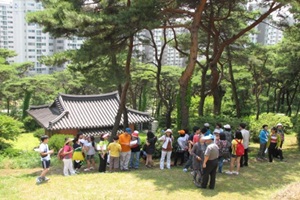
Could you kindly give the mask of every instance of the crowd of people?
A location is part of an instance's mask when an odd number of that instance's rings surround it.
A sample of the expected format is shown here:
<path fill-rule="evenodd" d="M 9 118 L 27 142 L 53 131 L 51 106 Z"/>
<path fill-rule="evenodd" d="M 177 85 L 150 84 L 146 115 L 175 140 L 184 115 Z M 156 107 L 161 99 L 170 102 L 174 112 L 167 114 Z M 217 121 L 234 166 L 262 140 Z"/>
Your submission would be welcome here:
<path fill-rule="evenodd" d="M 109 143 L 109 139 L 110 135 L 107 133 L 102 135 L 99 144 L 93 136 L 85 136 L 80 133 L 73 139 L 66 138 L 63 149 L 61 154 L 64 165 L 63 172 L 64 176 L 75 175 L 80 172 L 84 162 L 86 162 L 84 172 L 96 170 L 95 157 L 97 153 L 100 161 L 98 171 L 102 173 L 106 172 L 127 171 L 131 169 L 138 169 L 140 166 L 140 157 L 145 158 L 145 165 L 148 169 L 154 167 L 154 163 L 152 157 L 156 150 L 156 144 L 158 141 L 161 145 L 161 156 L 159 166 L 160 170 L 171 169 L 171 166 L 183 165 L 183 171 L 187 172 L 191 169 L 194 184 L 200 188 L 204 188 L 215 189 L 216 173 L 223 173 L 223 162 L 230 162 L 229 171 L 224 172 L 229 175 L 238 175 L 241 167 L 248 167 L 248 154 L 250 138 L 250 133 L 246 128 L 246 123 L 239 124 L 239 129 L 234 132 L 229 124 L 223 126 L 217 123 L 213 131 L 210 130 L 209 123 L 205 123 L 203 127 L 194 126 L 191 135 L 188 130 L 179 130 L 176 142 L 171 129 L 165 129 L 163 136 L 157 137 L 153 132 L 148 131 L 146 140 L 144 146 L 142 146 L 138 131 L 133 131 L 127 127 L 124 132 L 114 137 L 113 142 Z M 282 147 L 284 140 L 284 136 L 283 125 L 279 123 L 276 127 L 271 128 L 271 132 L 268 131 L 268 125 L 263 125 L 259 135 L 260 143 L 260 147 L 257 156 L 258 161 L 265 161 L 273 162 L 273 158 L 279 158 L 282 162 L 283 158 Z M 49 139 L 46 135 L 41 137 L 41 143 L 39 149 L 43 170 L 41 174 L 37 179 L 37 184 L 50 180 L 46 176 L 50 166 L 50 155 L 54 153 L 47 145 Z M 172 153 L 175 153 L 173 165 L 171 162 Z M 265 157 L 268 151 L 268 159 Z"/>

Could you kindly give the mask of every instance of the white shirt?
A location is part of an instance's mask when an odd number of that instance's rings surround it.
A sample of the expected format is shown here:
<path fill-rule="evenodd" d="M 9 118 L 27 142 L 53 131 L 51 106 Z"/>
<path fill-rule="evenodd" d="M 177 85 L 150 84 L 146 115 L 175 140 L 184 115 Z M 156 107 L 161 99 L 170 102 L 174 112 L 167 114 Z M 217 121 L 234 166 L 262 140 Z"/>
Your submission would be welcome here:
<path fill-rule="evenodd" d="M 42 153 L 48 153 L 49 151 L 49 149 L 48 144 L 41 143 L 39 147 L 39 152 Z M 50 154 L 46 155 L 48 156 L 42 157 L 41 155 L 41 161 L 48 160 L 50 160 Z"/>
<path fill-rule="evenodd" d="M 161 141 L 165 141 L 164 142 L 162 146 L 162 148 L 166 149 L 169 141 L 171 142 L 171 146 L 172 146 L 173 136 L 169 137 L 167 137 L 164 135 L 162 136 L 157 140 Z"/>
<path fill-rule="evenodd" d="M 94 147 L 93 147 L 91 142 L 89 142 L 85 144 L 85 147 L 88 147 L 88 150 L 87 155 L 94 155 L 96 152 Z"/>
<path fill-rule="evenodd" d="M 246 129 L 242 129 L 241 131 L 243 138 L 243 143 L 244 149 L 248 149 L 250 140 L 250 132 L 247 130 Z"/>

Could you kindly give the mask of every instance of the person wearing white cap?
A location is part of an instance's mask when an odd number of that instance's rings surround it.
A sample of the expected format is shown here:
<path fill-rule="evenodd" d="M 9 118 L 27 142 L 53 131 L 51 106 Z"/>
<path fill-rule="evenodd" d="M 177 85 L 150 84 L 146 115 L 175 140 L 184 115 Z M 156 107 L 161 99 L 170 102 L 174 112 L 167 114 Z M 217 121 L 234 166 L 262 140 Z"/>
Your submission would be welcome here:
<path fill-rule="evenodd" d="M 229 124 L 225 124 L 227 125 L 224 125 L 224 129 L 223 133 L 225 134 L 228 145 L 229 144 L 231 144 L 233 137 L 232 131 L 231 130 L 231 126 Z M 232 150 L 231 145 L 230 145 L 229 150 L 231 156 L 231 154 Z"/>
<path fill-rule="evenodd" d="M 204 123 L 204 128 L 206 128 L 207 129 L 204 135 L 204 136 L 208 136 L 208 135 L 212 134 L 211 131 L 209 127 L 210 127 L 210 124 L 208 123 Z"/>
<path fill-rule="evenodd" d="M 165 135 L 161 136 L 158 140 L 159 141 L 163 141 L 161 156 L 160 163 L 160 169 L 163 170 L 164 168 L 165 157 L 167 156 L 167 168 L 170 169 L 171 163 L 172 145 L 172 143 L 174 139 L 172 135 L 172 131 L 171 129 L 167 129 L 165 132 Z"/>
<path fill-rule="evenodd" d="M 280 148 L 282 148 L 284 141 L 284 134 L 283 125 L 280 123 L 279 122 L 276 126 L 277 128 L 277 132 L 280 136 L 281 137 L 281 141 Z"/>
<path fill-rule="evenodd" d="M 218 165 L 219 149 L 217 145 L 213 142 L 214 138 L 213 135 L 207 135 L 209 136 L 204 136 L 203 139 L 207 145 L 207 147 L 204 154 L 203 169 L 203 177 L 202 181 L 201 188 L 207 188 L 207 185 L 210 178 L 209 189 L 214 189 L 215 187 L 216 173 Z"/>
<path fill-rule="evenodd" d="M 108 157 L 108 153 L 107 148 L 109 144 L 108 137 L 109 139 L 110 134 L 108 133 L 106 133 L 101 136 L 101 139 L 98 145 L 97 144 L 97 148 L 99 155 L 99 160 L 100 160 L 98 172 L 102 173 L 106 172 L 107 161 Z"/>

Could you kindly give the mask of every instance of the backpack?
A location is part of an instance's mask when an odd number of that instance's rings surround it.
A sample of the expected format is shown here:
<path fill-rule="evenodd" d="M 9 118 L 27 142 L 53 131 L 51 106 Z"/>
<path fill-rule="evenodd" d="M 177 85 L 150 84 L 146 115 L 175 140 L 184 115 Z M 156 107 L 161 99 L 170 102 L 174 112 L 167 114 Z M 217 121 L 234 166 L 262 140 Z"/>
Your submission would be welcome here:
<path fill-rule="evenodd" d="M 218 141 L 220 142 L 219 145 L 220 143 L 219 148 L 219 156 L 221 157 L 228 158 L 230 157 L 229 148 L 228 149 L 227 145 L 228 147 L 227 142 L 225 139 L 226 144 L 225 146 L 223 141 Z"/>
<path fill-rule="evenodd" d="M 64 154 L 64 148 L 63 147 L 59 149 L 57 156 L 58 160 L 63 160 L 64 156 L 63 152 Z"/>
<path fill-rule="evenodd" d="M 237 141 L 236 156 L 243 156 L 244 154 L 244 147 L 242 143 L 237 140 L 235 141 Z"/>

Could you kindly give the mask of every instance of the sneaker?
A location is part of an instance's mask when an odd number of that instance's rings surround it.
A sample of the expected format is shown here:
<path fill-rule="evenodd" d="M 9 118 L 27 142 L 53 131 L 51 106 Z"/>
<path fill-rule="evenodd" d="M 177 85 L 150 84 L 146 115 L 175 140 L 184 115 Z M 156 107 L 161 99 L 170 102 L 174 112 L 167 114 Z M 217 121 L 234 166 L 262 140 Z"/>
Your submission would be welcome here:
<path fill-rule="evenodd" d="M 235 171 L 231 172 L 236 175 L 239 175 L 239 172 Z"/>
<path fill-rule="evenodd" d="M 86 168 L 86 169 L 83 170 L 85 171 L 90 171 L 90 168 Z"/>
<path fill-rule="evenodd" d="M 92 167 L 90 167 L 90 170 L 94 170 L 94 168 Z"/>
<path fill-rule="evenodd" d="M 224 173 L 227 173 L 225 174 L 231 175 L 234 173 L 230 171 L 228 171 Z"/>
<path fill-rule="evenodd" d="M 44 181 L 49 181 L 50 179 L 51 178 L 44 177 Z"/>
<path fill-rule="evenodd" d="M 187 172 L 188 170 L 189 169 L 185 168 L 184 167 L 183 172 Z"/>
<path fill-rule="evenodd" d="M 43 182 L 41 181 L 43 181 L 41 177 L 37 177 L 36 180 L 36 184 L 39 184 Z"/>

